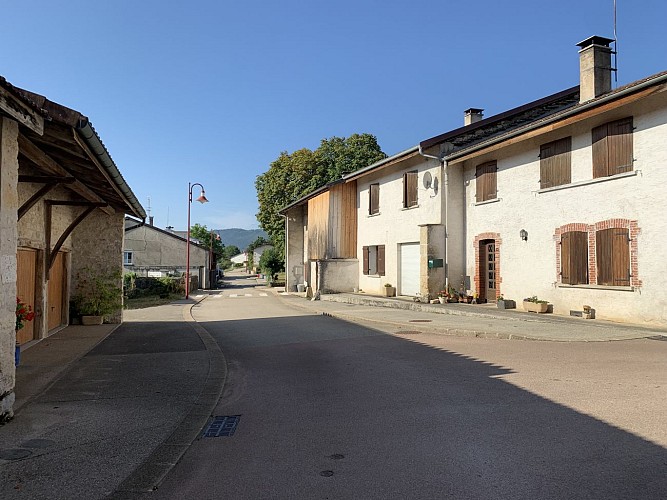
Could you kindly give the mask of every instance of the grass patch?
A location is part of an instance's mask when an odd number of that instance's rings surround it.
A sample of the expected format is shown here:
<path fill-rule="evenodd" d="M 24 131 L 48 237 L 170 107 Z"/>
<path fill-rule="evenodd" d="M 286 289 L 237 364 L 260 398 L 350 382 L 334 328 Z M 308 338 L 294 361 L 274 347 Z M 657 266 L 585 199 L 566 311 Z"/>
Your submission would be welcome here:
<path fill-rule="evenodd" d="M 124 309 L 140 309 L 162 305 L 168 304 L 184 297 L 180 294 L 171 294 L 167 297 L 163 298 L 157 295 L 145 296 L 129 299 L 126 298 L 124 304 Z"/>

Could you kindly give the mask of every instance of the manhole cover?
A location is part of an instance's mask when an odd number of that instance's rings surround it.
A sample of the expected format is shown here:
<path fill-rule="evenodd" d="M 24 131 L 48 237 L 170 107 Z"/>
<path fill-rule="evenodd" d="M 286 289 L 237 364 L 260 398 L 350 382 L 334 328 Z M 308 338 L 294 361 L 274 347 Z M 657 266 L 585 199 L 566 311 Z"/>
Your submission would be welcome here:
<path fill-rule="evenodd" d="M 241 415 L 236 415 L 234 416 L 216 416 L 213 420 L 204 430 L 203 437 L 228 437 L 233 435 L 235 431 Z"/>
<path fill-rule="evenodd" d="M 418 334 L 422 333 L 420 331 L 412 330 L 413 331 L 409 330 L 404 331 L 402 330 L 397 332 L 396 333 L 396 334 L 405 335 L 411 335 Z"/>
<path fill-rule="evenodd" d="M 409 320 L 409 322 L 414 323 L 427 323 L 432 322 L 432 320 L 424 319 L 418 319 L 414 320 Z"/>
<path fill-rule="evenodd" d="M 320 472 L 320 475 L 324 477 L 330 477 L 334 475 L 334 472 L 330 470 L 325 470 Z"/>
<path fill-rule="evenodd" d="M 31 455 L 33 451 L 26 449 L 7 449 L 5 450 L 0 450 L 0 459 L 7 460 L 19 460 L 27 457 Z"/>

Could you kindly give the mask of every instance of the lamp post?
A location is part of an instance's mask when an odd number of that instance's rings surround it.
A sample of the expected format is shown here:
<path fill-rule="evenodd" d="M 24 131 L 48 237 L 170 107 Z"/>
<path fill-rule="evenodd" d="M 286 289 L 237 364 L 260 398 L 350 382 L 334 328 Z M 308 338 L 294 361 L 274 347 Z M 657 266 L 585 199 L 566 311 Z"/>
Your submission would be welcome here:
<path fill-rule="evenodd" d="M 195 200 L 203 204 L 203 203 L 209 202 L 205 196 L 205 191 L 203 185 L 199 183 L 195 183 L 193 184 L 189 183 L 188 205 L 187 228 L 186 255 L 186 268 L 185 291 L 185 299 L 189 299 L 190 273 L 190 210 L 193 197 L 192 195 L 192 191 L 195 186 L 199 186 L 201 189 L 201 195 Z"/>

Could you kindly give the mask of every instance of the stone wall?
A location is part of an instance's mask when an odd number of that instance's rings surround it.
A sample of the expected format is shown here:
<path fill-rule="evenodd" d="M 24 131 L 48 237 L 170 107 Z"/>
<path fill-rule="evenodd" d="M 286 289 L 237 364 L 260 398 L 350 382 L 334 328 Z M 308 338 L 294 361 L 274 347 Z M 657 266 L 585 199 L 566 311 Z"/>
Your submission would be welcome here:
<path fill-rule="evenodd" d="M 0 423 L 13 416 L 15 373 L 14 356 L 16 336 L 15 331 L 17 223 L 18 195 L 17 187 L 18 179 L 18 123 L 0 116 L 0 285 Z"/>
<path fill-rule="evenodd" d="M 359 286 L 359 264 L 358 259 L 333 259 L 331 260 L 324 260 L 318 261 L 318 274 L 321 285 L 321 293 L 336 293 L 345 292 L 349 293 Z"/>
<path fill-rule="evenodd" d="M 286 272 L 286 291 L 297 291 L 297 284 L 303 284 L 306 279 L 304 257 L 304 244 L 305 240 L 304 225 L 304 212 L 305 208 L 302 206 L 298 206 L 291 209 L 287 215 L 286 221 L 286 245 L 287 251 L 285 268 Z"/>

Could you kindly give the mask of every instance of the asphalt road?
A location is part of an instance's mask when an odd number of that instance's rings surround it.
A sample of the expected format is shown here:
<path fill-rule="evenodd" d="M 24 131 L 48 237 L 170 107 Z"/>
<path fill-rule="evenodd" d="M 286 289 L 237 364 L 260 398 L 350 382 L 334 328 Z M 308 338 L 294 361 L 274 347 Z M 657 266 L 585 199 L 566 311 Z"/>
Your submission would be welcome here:
<path fill-rule="evenodd" d="M 667 499 L 667 341 L 645 340 L 602 343 L 556 343 L 449 337 L 419 332 L 396 334 L 391 326 L 370 328 L 289 308 L 282 299 L 251 286 L 251 281 L 239 280 L 236 285 L 194 307 L 194 318 L 213 335 L 225 354 L 229 369 L 224 393 L 215 411 L 215 416 L 240 416 L 234 436 L 199 438 L 151 497 L 214 499 L 395 499 L 418 498 L 497 499 Z"/>

